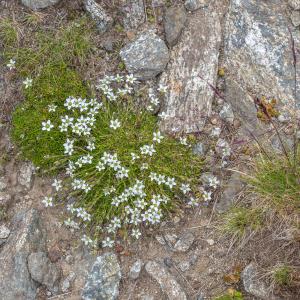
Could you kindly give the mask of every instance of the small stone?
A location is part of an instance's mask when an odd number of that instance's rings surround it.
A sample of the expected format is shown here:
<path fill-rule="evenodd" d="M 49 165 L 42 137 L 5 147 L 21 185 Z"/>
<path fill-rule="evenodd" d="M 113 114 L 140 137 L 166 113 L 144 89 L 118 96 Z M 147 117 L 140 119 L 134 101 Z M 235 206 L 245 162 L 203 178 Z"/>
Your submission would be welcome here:
<path fill-rule="evenodd" d="M 113 51 L 113 44 L 112 40 L 108 39 L 110 40 L 107 40 L 103 41 L 101 45 L 106 51 L 111 52 Z"/>
<path fill-rule="evenodd" d="M 51 291 L 56 291 L 59 281 L 61 275 L 60 271 L 56 266 L 56 265 L 52 263 L 44 252 L 34 252 L 29 255 L 28 260 L 28 268 L 32 278 L 41 284 L 43 284 Z"/>
<path fill-rule="evenodd" d="M 215 243 L 213 239 L 208 239 L 206 240 L 207 242 L 210 246 L 214 245 L 214 243 Z"/>
<path fill-rule="evenodd" d="M 158 282 L 161 288 L 162 292 L 166 294 L 167 298 L 170 300 L 186 300 L 187 298 L 185 293 L 182 288 L 172 275 L 170 274 L 164 266 L 154 261 L 150 261 L 146 264 L 145 268 L 148 273 L 152 278 Z"/>
<path fill-rule="evenodd" d="M 280 114 L 278 117 L 278 121 L 282 123 L 288 123 L 291 119 L 289 115 L 284 113 Z"/>
<path fill-rule="evenodd" d="M 167 47 L 164 41 L 153 32 L 150 30 L 143 33 L 134 41 L 128 44 L 120 50 L 120 55 L 122 59 L 125 64 L 127 71 L 134 74 L 137 78 L 141 80 L 145 80 L 153 78 L 164 70 L 169 60 L 169 52 Z"/>
<path fill-rule="evenodd" d="M 300 0 L 288 0 L 288 2 L 289 6 L 295 10 L 300 10 Z"/>
<path fill-rule="evenodd" d="M 150 295 L 142 295 L 141 298 L 141 300 L 155 300 L 154 296 Z"/>
<path fill-rule="evenodd" d="M 294 26 L 297 27 L 300 25 L 300 11 L 295 11 L 297 10 L 293 11 L 292 12 L 290 18 L 291 16 L 291 20 Z"/>
<path fill-rule="evenodd" d="M 130 269 L 129 276 L 130 278 L 134 280 L 138 278 L 140 274 L 143 264 L 142 260 L 138 259 L 132 266 Z"/>
<path fill-rule="evenodd" d="M 229 103 L 225 103 L 221 110 L 219 114 L 221 118 L 225 121 L 230 122 L 228 123 L 233 123 L 234 119 L 234 115 L 231 105 Z"/>
<path fill-rule="evenodd" d="M 1 225 L 0 228 L 0 239 L 7 239 L 10 233 L 9 227 L 8 229 L 5 225 Z"/>
<path fill-rule="evenodd" d="M 166 242 L 163 236 L 158 235 L 156 236 L 155 237 L 155 238 L 159 244 L 164 245 L 166 244 Z"/>
<path fill-rule="evenodd" d="M 194 241 L 194 235 L 191 233 L 185 233 L 185 234 L 181 236 L 181 237 L 176 243 L 174 247 L 174 250 L 181 252 L 185 252 L 190 248 Z"/>
<path fill-rule="evenodd" d="M 176 234 L 165 234 L 164 239 L 165 237 L 165 240 L 170 247 L 174 247 L 173 246 L 177 240 L 177 238 L 178 238 Z"/>
<path fill-rule="evenodd" d="M 92 18 L 96 23 L 98 30 L 102 33 L 106 32 L 107 30 L 111 28 L 113 24 L 113 20 L 107 13 L 101 5 L 99 4 L 94 0 L 85 0 L 84 4 L 86 11 L 90 14 Z"/>
<path fill-rule="evenodd" d="M 22 164 L 18 173 L 18 183 L 23 186 L 29 189 L 32 187 L 33 179 L 33 177 L 35 169 L 32 163 L 28 162 L 26 162 Z"/>
<path fill-rule="evenodd" d="M 76 274 L 74 272 L 70 272 L 68 276 L 66 277 L 62 283 L 61 289 L 64 293 L 68 291 L 70 288 L 76 277 Z"/>
<path fill-rule="evenodd" d="M 186 0 L 185 2 L 185 6 L 187 10 L 192 11 L 194 11 L 198 9 L 206 7 L 208 5 L 208 1 L 210 0 Z"/>
<path fill-rule="evenodd" d="M 186 12 L 183 6 L 174 6 L 176 7 L 172 7 L 168 8 L 165 14 L 164 23 L 165 32 L 167 41 L 169 46 L 174 46 L 178 41 L 180 37 L 182 31 L 185 25 L 187 17 Z"/>
<path fill-rule="evenodd" d="M 34 10 L 41 9 L 48 7 L 55 4 L 59 2 L 61 0 L 21 0 L 22 4 L 28 7 L 29 8 Z"/>
<path fill-rule="evenodd" d="M 121 271 L 119 263 L 116 255 L 112 253 L 106 253 L 101 256 L 98 256 L 95 262 L 92 267 L 82 293 L 82 299 L 86 300 L 101 299 L 113 300 L 118 298 L 119 292 L 119 285 L 121 278 Z"/>
<path fill-rule="evenodd" d="M 184 272 L 188 270 L 190 270 L 188 269 L 192 266 L 191 265 L 189 261 L 183 261 L 181 262 L 180 262 L 178 266 L 181 271 Z"/>
<path fill-rule="evenodd" d="M 203 156 L 207 153 L 207 149 L 208 150 L 206 145 L 204 143 L 200 142 L 199 142 L 193 146 L 193 154 L 201 156 Z"/>
<path fill-rule="evenodd" d="M 5 190 L 7 186 L 6 181 L 4 177 L 0 177 L 0 192 L 4 191 Z"/>
<path fill-rule="evenodd" d="M 68 264 L 73 264 L 74 262 L 74 257 L 71 255 L 67 255 L 65 259 Z"/>
<path fill-rule="evenodd" d="M 252 263 L 251 263 L 244 269 L 241 275 L 241 276 L 245 290 L 252 295 L 259 298 L 260 299 L 270 299 L 268 296 L 268 290 L 264 282 L 259 278 L 257 266 L 256 266 Z"/>

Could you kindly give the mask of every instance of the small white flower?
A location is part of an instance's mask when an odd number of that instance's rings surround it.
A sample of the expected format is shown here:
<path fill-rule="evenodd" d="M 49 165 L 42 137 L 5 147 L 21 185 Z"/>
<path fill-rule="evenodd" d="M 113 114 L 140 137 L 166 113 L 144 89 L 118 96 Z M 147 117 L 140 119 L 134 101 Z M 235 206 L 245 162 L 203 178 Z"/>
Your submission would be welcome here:
<path fill-rule="evenodd" d="M 99 163 L 96 165 L 96 168 L 99 172 L 105 169 L 105 165 L 101 162 L 97 162 Z"/>
<path fill-rule="evenodd" d="M 158 106 L 160 102 L 159 103 L 159 99 L 155 97 L 151 97 L 150 99 L 150 103 L 155 106 Z"/>
<path fill-rule="evenodd" d="M 149 167 L 148 163 L 142 163 L 141 168 L 141 170 L 145 170 L 149 168 Z"/>
<path fill-rule="evenodd" d="M 216 177 L 213 176 L 208 179 L 209 186 L 215 189 L 216 189 L 220 182 L 219 181 Z"/>
<path fill-rule="evenodd" d="M 167 86 L 163 85 L 164 84 L 159 84 L 159 86 L 158 91 L 162 93 L 166 93 L 167 91 Z"/>
<path fill-rule="evenodd" d="M 211 196 L 212 192 L 203 191 L 203 195 L 202 193 L 203 199 L 206 203 L 207 202 L 211 200 Z"/>
<path fill-rule="evenodd" d="M 53 205 L 53 198 L 51 197 L 44 197 L 44 200 L 43 198 L 42 202 L 45 206 L 46 207 L 52 207 Z"/>
<path fill-rule="evenodd" d="M 118 129 L 121 125 L 120 121 L 117 119 L 113 120 L 111 120 L 110 123 L 110 128 L 114 129 L 114 130 Z"/>
<path fill-rule="evenodd" d="M 213 128 L 211 132 L 211 136 L 216 137 L 218 137 L 221 133 L 221 128 L 217 127 L 216 127 L 214 128 Z"/>
<path fill-rule="evenodd" d="M 169 177 L 165 180 L 165 184 L 171 189 L 175 186 L 176 186 L 175 178 L 171 178 Z"/>
<path fill-rule="evenodd" d="M 129 74 L 131 75 L 126 75 L 126 82 L 132 84 L 136 83 L 134 82 L 138 83 L 137 79 L 135 78 L 133 74 Z"/>
<path fill-rule="evenodd" d="M 95 150 L 96 146 L 95 148 L 95 143 L 92 141 L 88 141 L 88 145 L 85 147 L 90 151 L 91 151 Z"/>
<path fill-rule="evenodd" d="M 148 109 L 146 110 L 150 112 L 154 111 L 154 109 L 150 104 L 149 107 L 148 105 L 146 109 Z"/>
<path fill-rule="evenodd" d="M 11 70 L 15 68 L 16 61 L 12 59 L 10 59 L 8 64 L 6 66 Z"/>
<path fill-rule="evenodd" d="M 112 248 L 114 244 L 114 242 L 115 241 L 111 240 L 112 239 L 108 237 L 102 241 L 102 246 L 105 247 Z"/>
<path fill-rule="evenodd" d="M 133 153 L 131 153 L 132 161 L 134 161 L 140 158 L 137 154 Z"/>
<path fill-rule="evenodd" d="M 32 84 L 33 80 L 29 78 L 26 78 L 23 82 L 24 86 L 25 84 L 25 89 L 27 89 L 27 88 L 32 86 Z"/>
<path fill-rule="evenodd" d="M 186 194 L 191 191 L 190 185 L 188 184 L 182 184 L 180 188 L 180 190 L 184 193 L 182 194 Z"/>
<path fill-rule="evenodd" d="M 54 126 L 51 122 L 50 120 L 45 121 L 47 122 L 42 122 L 42 130 L 45 131 L 50 131 Z"/>
<path fill-rule="evenodd" d="M 51 104 L 49 105 L 48 106 L 48 111 L 51 112 L 55 112 L 57 107 L 57 105 Z"/>
<path fill-rule="evenodd" d="M 199 204 L 198 199 L 197 199 L 193 197 L 191 197 L 188 203 L 190 206 L 195 206 L 195 207 L 199 206 Z"/>
<path fill-rule="evenodd" d="M 187 140 L 187 138 L 185 137 L 180 137 L 180 144 L 187 146 L 188 145 Z"/>
<path fill-rule="evenodd" d="M 72 154 L 74 151 L 74 140 L 67 139 L 67 140 L 63 145 L 65 149 L 64 153 L 68 155 L 72 155 Z"/>
<path fill-rule="evenodd" d="M 52 185 L 55 189 L 57 191 L 59 191 L 62 187 L 62 180 L 56 179 L 54 179 L 54 181 Z"/>
<path fill-rule="evenodd" d="M 158 115 L 161 119 L 166 120 L 168 117 L 169 119 L 169 115 L 165 112 L 162 112 Z"/>
<path fill-rule="evenodd" d="M 160 143 L 163 138 L 162 133 L 161 135 L 160 131 L 156 132 L 154 132 L 153 135 L 153 141 L 158 142 L 156 143 Z"/>
<path fill-rule="evenodd" d="M 139 238 L 141 235 L 141 233 L 139 229 L 132 229 L 132 231 L 131 236 L 132 236 L 137 239 L 139 239 Z"/>

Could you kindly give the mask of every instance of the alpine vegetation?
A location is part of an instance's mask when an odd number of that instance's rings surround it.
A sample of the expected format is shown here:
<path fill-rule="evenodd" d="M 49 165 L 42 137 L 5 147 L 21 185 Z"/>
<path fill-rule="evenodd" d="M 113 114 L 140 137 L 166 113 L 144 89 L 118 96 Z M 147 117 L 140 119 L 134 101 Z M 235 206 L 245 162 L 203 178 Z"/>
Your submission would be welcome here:
<path fill-rule="evenodd" d="M 138 83 L 133 75 L 107 76 L 100 80 L 97 88 L 99 92 L 98 99 L 86 99 L 73 95 L 68 97 L 61 103 L 47 103 L 37 136 L 41 140 L 59 143 L 54 152 L 45 150 L 44 159 L 50 161 L 50 165 L 41 163 L 42 166 L 49 166 L 49 170 L 56 171 L 57 177 L 53 182 L 53 194 L 41 199 L 46 208 L 65 203 L 70 216 L 64 223 L 73 230 L 83 228 L 89 232 L 82 237 L 82 241 L 88 246 L 96 246 L 100 236 L 103 247 L 112 247 L 119 231 L 126 232 L 127 238 L 138 239 L 141 235 L 142 226 L 153 226 L 160 223 L 166 214 L 183 205 L 195 206 L 210 199 L 210 193 L 199 189 L 202 161 L 200 157 L 193 154 L 188 138 L 166 136 L 158 130 L 157 119 L 150 110 L 160 102 L 166 88 L 161 86 L 157 91 L 150 90 L 144 107 L 138 107 L 135 96 Z M 161 113 L 159 118 L 167 118 L 166 113 Z"/>

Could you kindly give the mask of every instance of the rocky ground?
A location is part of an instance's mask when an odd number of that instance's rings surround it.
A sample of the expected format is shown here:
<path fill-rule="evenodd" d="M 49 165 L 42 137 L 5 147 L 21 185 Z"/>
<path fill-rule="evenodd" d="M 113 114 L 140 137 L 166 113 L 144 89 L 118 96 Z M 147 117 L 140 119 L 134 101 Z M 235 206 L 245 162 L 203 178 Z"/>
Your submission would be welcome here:
<path fill-rule="evenodd" d="M 0 299 L 155 299 L 210 299 L 221 294 L 230 286 L 242 291 L 246 299 L 296 299 L 299 295 L 273 295 L 271 288 L 259 274 L 259 268 L 273 259 L 264 257 L 263 247 L 281 247 L 287 258 L 295 254 L 290 253 L 289 244 L 276 242 L 268 236 L 258 237 L 255 244 L 240 249 L 232 245 L 233 241 L 217 233 L 218 214 L 227 210 L 229 206 L 243 196 L 244 186 L 238 173 L 231 170 L 245 171 L 252 154 L 246 151 L 253 140 L 252 135 L 259 136 L 268 133 L 268 139 L 275 148 L 278 142 L 268 126 L 258 121 L 253 98 L 261 96 L 281 98 L 283 108 L 295 99 L 300 106 L 300 96 L 295 93 L 295 84 L 299 85 L 299 60 L 294 63 L 293 42 L 297 52 L 300 48 L 300 2 L 296 0 L 215 0 L 197 0 L 175 1 L 153 0 L 93 1 L 26 0 L 16 1 L 1 0 L 0 5 L 0 18 L 39 9 L 51 20 L 56 16 L 65 16 L 67 9 L 80 10 L 84 14 L 89 14 L 96 22 L 101 38 L 100 47 L 102 52 L 107 53 L 86 77 L 93 81 L 96 77 L 111 71 L 119 61 L 112 62 L 120 38 L 113 35 L 111 29 L 116 21 L 120 21 L 125 30 L 119 55 L 127 70 L 150 84 L 165 83 L 169 88 L 162 109 L 172 117 L 160 125 L 167 132 L 199 132 L 199 141 L 193 150 L 199 155 L 206 156 L 207 166 L 202 180 L 205 184 L 205 174 L 210 173 L 216 174 L 221 182 L 221 188 L 215 195 L 214 201 L 209 207 L 192 210 L 186 209 L 154 230 L 149 230 L 141 241 L 129 244 L 120 241 L 111 252 L 101 250 L 92 252 L 80 243 L 78 234 L 63 227 L 64 212 L 60 206 L 46 210 L 40 201 L 52 189 L 50 179 L 36 174 L 34 166 L 29 162 L 24 162 L 9 138 L 10 115 L 17 102 L 12 97 L 22 99 L 18 91 L 18 83 L 10 84 L 7 69 L 0 67 L 0 103 L 3 109 L 1 113 L 0 144 L 1 157 L 0 176 Z M 233 274 L 237 269 L 241 270 L 241 280 L 229 282 L 224 280 L 224 275 Z M 224 158 L 223 153 L 230 148 L 231 153 Z M 284 126 L 286 119 L 282 117 L 280 126 Z M 117 7 L 120 13 L 116 15 L 114 11 Z"/>

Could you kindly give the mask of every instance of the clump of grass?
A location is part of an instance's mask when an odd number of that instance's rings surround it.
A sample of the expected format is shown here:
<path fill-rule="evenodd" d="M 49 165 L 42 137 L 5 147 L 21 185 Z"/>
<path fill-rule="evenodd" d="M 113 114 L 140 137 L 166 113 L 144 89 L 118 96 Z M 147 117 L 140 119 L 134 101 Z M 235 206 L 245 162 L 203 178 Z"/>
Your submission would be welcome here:
<path fill-rule="evenodd" d="M 241 292 L 238 291 L 234 289 L 231 288 L 227 290 L 226 294 L 219 296 L 213 299 L 216 300 L 243 300 L 244 298 Z"/>
<path fill-rule="evenodd" d="M 284 265 L 276 267 L 273 271 L 273 279 L 276 285 L 285 286 L 290 286 L 292 281 L 292 275 L 293 271 L 291 267 Z"/>
<path fill-rule="evenodd" d="M 224 233 L 234 236 L 238 238 L 242 238 L 251 233 L 252 232 L 260 230 L 263 226 L 264 222 L 264 212 L 261 208 L 241 207 L 234 207 L 229 210 L 223 217 L 222 225 L 221 228 Z"/>
<path fill-rule="evenodd" d="M 18 45 L 18 33 L 16 25 L 11 19 L 7 18 L 0 18 L 0 42 L 5 49 L 12 48 L 16 49 Z"/>
<path fill-rule="evenodd" d="M 300 156 L 298 150 L 295 166 L 291 166 L 286 157 L 277 155 L 266 157 L 263 155 L 256 162 L 254 172 L 252 175 L 247 178 L 254 192 L 258 194 L 264 202 L 267 205 L 277 211 L 299 213 L 300 205 Z"/>

